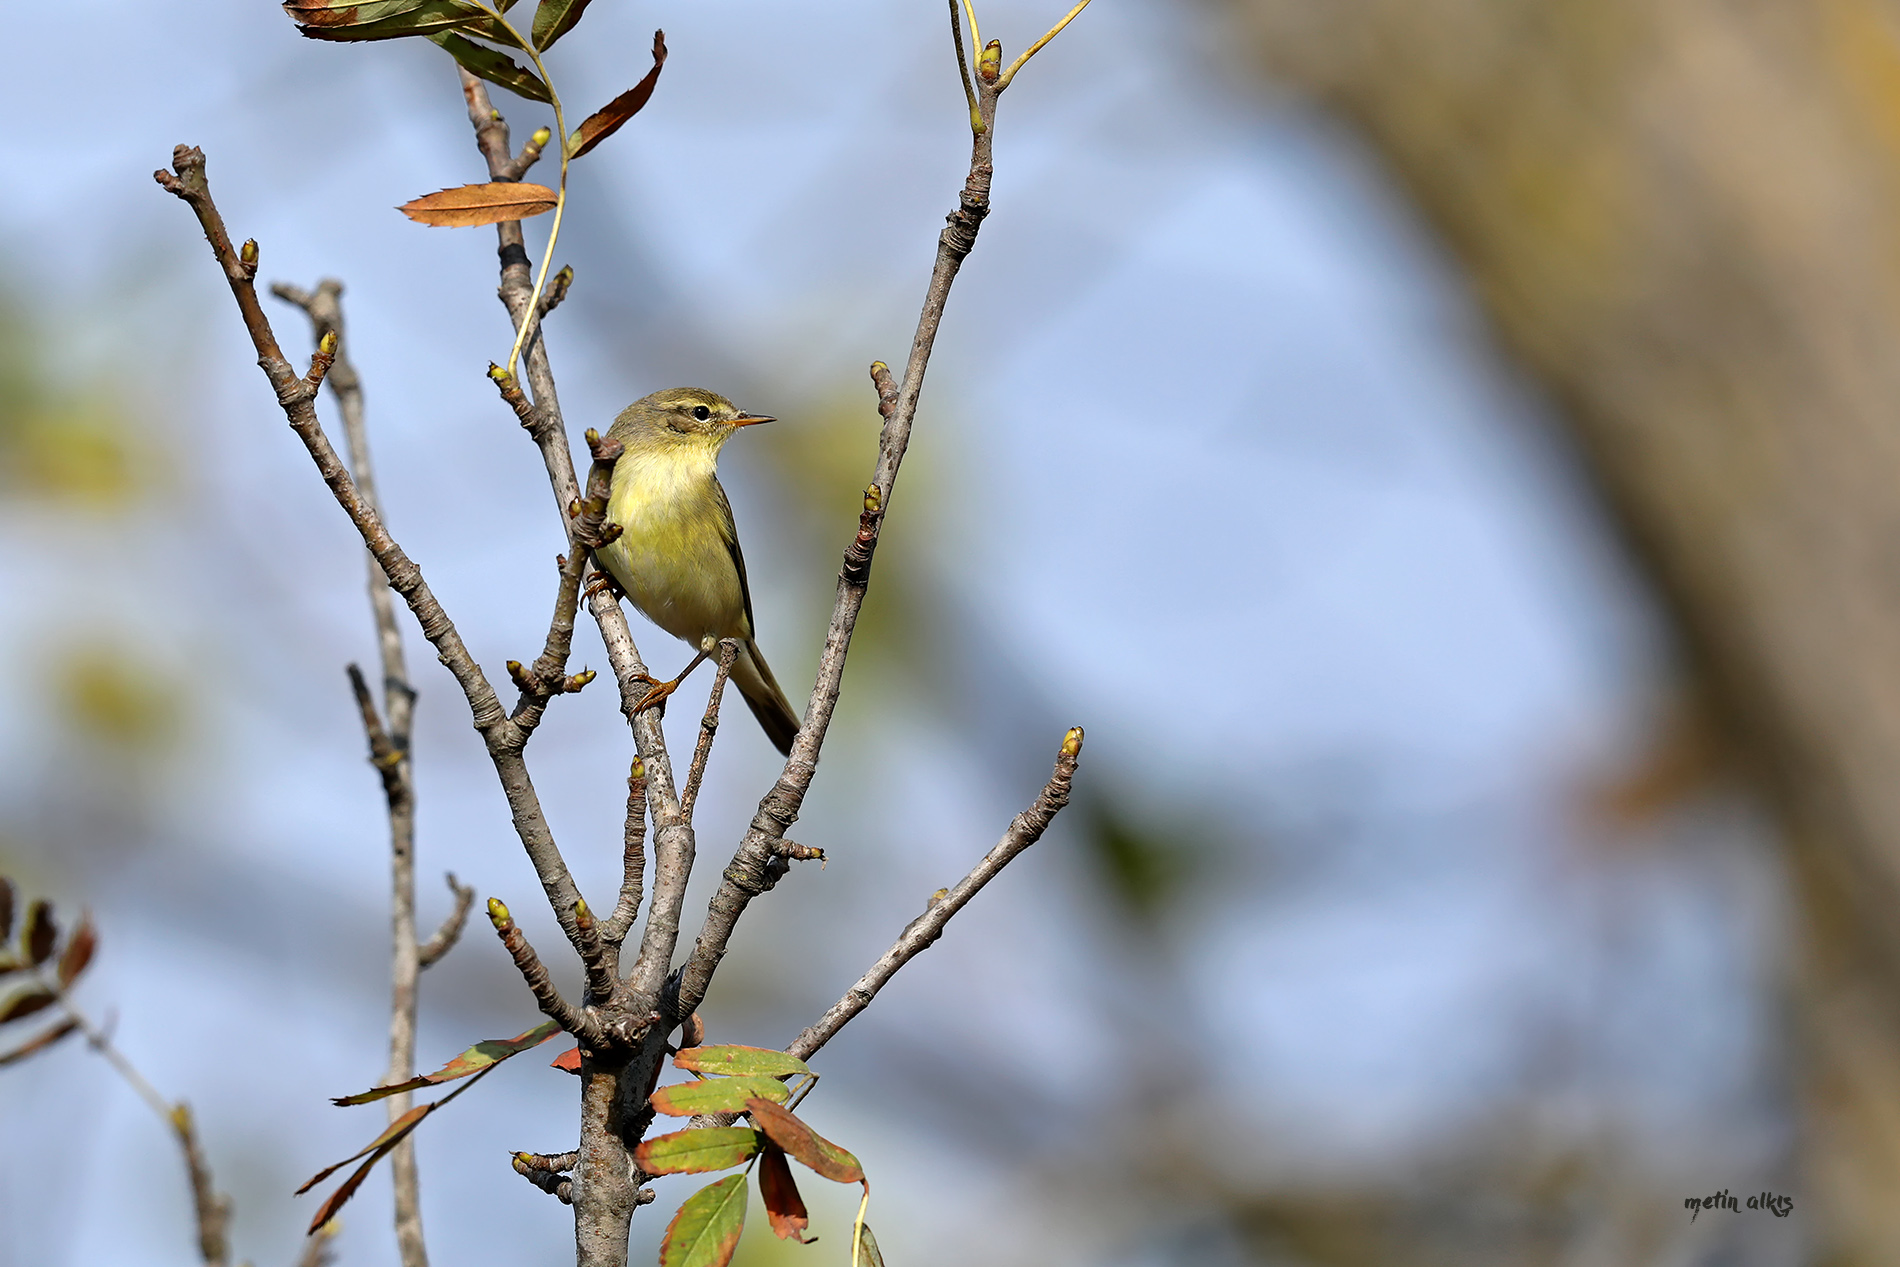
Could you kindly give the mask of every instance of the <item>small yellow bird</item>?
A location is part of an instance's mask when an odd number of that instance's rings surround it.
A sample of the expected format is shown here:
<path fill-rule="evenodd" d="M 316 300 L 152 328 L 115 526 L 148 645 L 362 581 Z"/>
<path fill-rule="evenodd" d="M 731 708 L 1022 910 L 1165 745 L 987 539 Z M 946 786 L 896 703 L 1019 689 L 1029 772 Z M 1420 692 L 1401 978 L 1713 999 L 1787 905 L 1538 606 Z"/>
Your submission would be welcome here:
<path fill-rule="evenodd" d="M 612 475 L 607 519 L 624 530 L 616 540 L 594 551 L 598 560 L 640 611 L 662 629 L 697 647 L 698 655 L 676 679 L 657 683 L 647 702 L 662 700 L 725 639 L 737 639 L 742 649 L 732 665 L 731 678 L 774 746 L 786 754 L 801 724 L 756 646 L 752 606 L 743 558 L 729 501 L 715 474 L 718 452 L 739 427 L 775 421 L 771 417 L 746 414 L 722 396 L 698 388 L 656 391 L 622 410 L 608 433 L 625 447 Z"/>

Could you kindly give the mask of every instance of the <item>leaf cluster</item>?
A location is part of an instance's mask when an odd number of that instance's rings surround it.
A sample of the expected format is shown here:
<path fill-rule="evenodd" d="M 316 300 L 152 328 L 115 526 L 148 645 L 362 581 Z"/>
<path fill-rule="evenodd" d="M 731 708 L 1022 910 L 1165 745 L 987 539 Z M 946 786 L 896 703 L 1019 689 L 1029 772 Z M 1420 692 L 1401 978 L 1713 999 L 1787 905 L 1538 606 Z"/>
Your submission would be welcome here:
<path fill-rule="evenodd" d="M 12 977 L 25 979 L 0 1001 L 0 1027 L 23 1020 L 59 1003 L 64 993 L 88 967 L 97 949 L 97 932 L 89 914 L 83 913 L 76 929 L 62 941 L 52 902 L 38 898 L 28 904 L 19 923 L 17 942 L 13 945 L 18 900 L 12 880 L 0 875 L 0 987 L 13 987 Z M 0 1051 L 0 1066 L 12 1064 L 54 1044 L 80 1028 L 79 1021 L 70 1015 L 19 1043 Z"/>
<path fill-rule="evenodd" d="M 539 0 L 526 36 L 506 16 L 519 0 L 493 0 L 492 5 L 475 0 L 287 0 L 282 6 L 305 37 L 328 41 L 376 41 L 420 36 L 445 49 L 467 72 L 522 97 L 554 106 L 560 124 L 561 103 L 541 56 L 580 22 L 590 0 Z M 412 219 L 434 226 L 464 227 L 497 223 L 539 215 L 557 206 L 557 193 L 544 186 L 500 180 L 440 191 L 404 204 L 400 209 Z M 563 165 L 592 151 L 640 111 L 650 100 L 667 56 L 663 32 L 655 31 L 650 71 L 636 84 L 584 119 L 574 132 L 561 138 Z M 531 65 L 523 66 L 514 54 L 525 54 Z"/>
<path fill-rule="evenodd" d="M 744 1164 L 757 1166 L 759 1191 L 772 1229 L 778 1237 L 806 1243 L 809 1217 L 787 1159 L 795 1160 L 829 1181 L 862 1184 L 867 1202 L 870 1187 L 857 1157 L 818 1134 L 789 1108 L 816 1084 L 817 1077 L 801 1059 L 781 1051 L 741 1046 L 692 1047 L 678 1053 L 673 1063 L 698 1078 L 656 1090 L 649 1101 L 657 1113 L 673 1116 L 724 1114 L 750 1117 L 751 1125 L 690 1128 L 642 1141 L 635 1153 L 636 1164 L 648 1175 L 713 1172 Z M 720 1178 L 686 1198 L 669 1225 L 660 1248 L 660 1267 L 725 1267 L 733 1255 L 743 1229 L 748 1202 L 745 1172 Z M 853 1261 L 882 1265 L 873 1239 L 863 1223 L 861 1205 Z"/>

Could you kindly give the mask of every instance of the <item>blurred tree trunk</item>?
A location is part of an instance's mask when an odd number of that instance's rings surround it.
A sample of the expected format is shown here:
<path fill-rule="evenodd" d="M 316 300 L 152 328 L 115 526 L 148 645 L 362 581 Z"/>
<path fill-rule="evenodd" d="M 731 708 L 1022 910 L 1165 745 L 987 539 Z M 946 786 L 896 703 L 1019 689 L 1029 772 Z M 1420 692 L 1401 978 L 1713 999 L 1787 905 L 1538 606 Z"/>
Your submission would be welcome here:
<path fill-rule="evenodd" d="M 1389 161 L 1468 270 L 1501 335 L 1565 406 L 1607 498 L 1672 605 L 1724 728 L 1784 820 L 1803 926 L 1794 1006 L 1802 1061 L 1804 1176 L 1824 1262 L 1900 1264 L 1900 345 L 1900 4 L 1866 0 L 1227 0 L 1261 65 L 1356 120 Z"/>

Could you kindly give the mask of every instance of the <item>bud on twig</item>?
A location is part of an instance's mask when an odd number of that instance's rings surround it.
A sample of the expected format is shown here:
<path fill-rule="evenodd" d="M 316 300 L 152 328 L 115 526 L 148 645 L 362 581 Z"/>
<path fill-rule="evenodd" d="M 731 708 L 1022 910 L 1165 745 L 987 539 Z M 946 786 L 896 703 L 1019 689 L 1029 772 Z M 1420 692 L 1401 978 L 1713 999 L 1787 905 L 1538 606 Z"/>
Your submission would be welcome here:
<path fill-rule="evenodd" d="M 240 261 L 246 266 L 254 270 L 259 262 L 259 247 L 255 239 L 247 239 L 240 248 Z"/>
<path fill-rule="evenodd" d="M 537 149 L 545 146 L 550 139 L 552 134 L 550 129 L 544 126 L 535 130 L 531 135 L 530 141 Z"/>
<path fill-rule="evenodd" d="M 1073 727 L 1067 731 L 1060 750 L 1062 755 L 1070 757 L 1078 756 L 1083 744 L 1084 734 L 1083 727 Z"/>
<path fill-rule="evenodd" d="M 487 907 L 489 918 L 497 931 L 505 933 L 513 924 L 509 910 L 505 904 L 498 899 L 490 897 L 487 903 Z"/>
<path fill-rule="evenodd" d="M 984 47 L 978 59 L 978 75 L 986 82 L 993 82 L 997 79 L 1001 69 L 1002 48 L 999 40 L 991 40 Z"/>

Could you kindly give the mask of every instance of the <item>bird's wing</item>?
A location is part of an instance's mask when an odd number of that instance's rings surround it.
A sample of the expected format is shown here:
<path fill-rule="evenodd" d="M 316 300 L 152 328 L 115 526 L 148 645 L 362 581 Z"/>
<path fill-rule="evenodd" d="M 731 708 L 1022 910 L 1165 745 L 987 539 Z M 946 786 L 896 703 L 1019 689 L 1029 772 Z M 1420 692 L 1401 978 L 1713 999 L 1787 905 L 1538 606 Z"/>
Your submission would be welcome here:
<path fill-rule="evenodd" d="M 722 486 L 714 476 L 713 484 L 722 520 L 722 530 L 726 546 L 736 571 L 746 619 L 747 632 L 749 637 L 756 631 L 746 569 L 730 504 Z"/>

